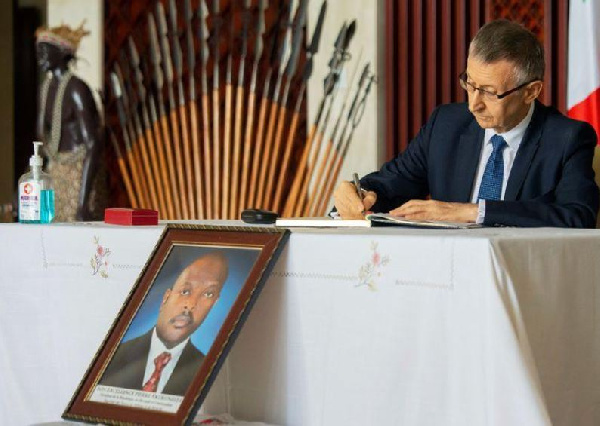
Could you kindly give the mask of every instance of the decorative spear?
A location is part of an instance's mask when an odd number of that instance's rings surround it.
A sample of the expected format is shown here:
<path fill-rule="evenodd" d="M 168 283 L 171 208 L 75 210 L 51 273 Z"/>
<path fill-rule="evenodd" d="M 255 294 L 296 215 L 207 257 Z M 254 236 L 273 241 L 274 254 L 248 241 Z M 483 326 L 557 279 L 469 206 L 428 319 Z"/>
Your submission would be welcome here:
<path fill-rule="evenodd" d="M 308 200 L 310 183 L 313 176 L 313 170 L 319 159 L 321 152 L 321 143 L 328 125 L 331 113 L 339 87 L 339 79 L 344 64 L 350 57 L 347 51 L 350 42 L 355 33 L 356 21 L 352 21 L 348 28 L 342 43 L 340 54 L 333 58 L 331 66 L 333 71 L 326 78 L 325 85 L 334 85 L 327 108 L 325 117 L 321 124 L 317 129 L 315 148 L 307 165 L 307 174 L 304 180 L 301 192 L 301 197 L 296 205 L 296 215 L 305 217 L 308 213 L 308 206 L 306 202 Z"/>
<path fill-rule="evenodd" d="M 195 189 L 197 194 L 192 194 L 192 200 L 197 200 L 195 213 L 193 212 L 192 217 L 203 219 L 205 218 L 204 209 L 204 190 L 201 175 L 201 154 L 200 137 L 198 125 L 198 115 L 196 102 L 195 63 L 195 53 L 192 26 L 193 13 L 191 4 L 191 0 L 185 0 L 184 7 L 186 22 L 186 36 L 187 50 L 189 89 L 189 104 L 192 144 L 192 149 Z"/>
<path fill-rule="evenodd" d="M 265 20 L 264 15 L 268 5 L 268 0 L 259 0 L 259 7 L 257 24 L 255 34 L 254 57 L 250 82 L 246 119 L 245 137 L 243 153 L 243 162 L 240 191 L 240 210 L 244 209 L 248 207 L 247 200 L 249 189 L 249 182 L 250 158 L 252 149 L 254 117 L 254 111 L 256 103 L 256 88 L 258 68 L 263 49 L 263 42 L 262 37 L 265 31 Z"/>
<path fill-rule="evenodd" d="M 223 148 L 222 189 L 221 214 L 219 218 L 228 219 L 229 214 L 230 188 L 230 176 L 231 148 L 232 94 L 233 88 L 232 75 L 232 71 L 234 31 L 234 18 L 233 3 L 232 1 L 229 17 L 228 42 L 229 47 L 227 57 L 227 62 L 225 78 L 225 97 L 224 120 L 224 130 L 222 144 Z"/>
<path fill-rule="evenodd" d="M 109 128 L 108 134 L 114 149 L 117 156 L 117 160 L 118 164 L 125 186 L 126 190 L 130 203 L 133 208 L 137 208 L 138 204 L 127 169 L 122 153 L 113 131 Z"/>
<path fill-rule="evenodd" d="M 125 79 L 122 69 L 128 70 L 128 67 L 123 69 L 122 65 L 127 66 L 126 59 L 121 55 L 120 61 L 115 61 L 114 66 L 114 71 L 116 75 L 123 93 L 123 103 L 125 107 L 125 111 L 128 117 L 128 121 L 131 127 L 135 143 L 140 149 L 142 164 L 141 168 L 146 178 L 146 183 L 150 196 L 151 203 L 153 208 L 159 210 L 160 206 L 158 197 L 150 159 L 148 153 L 148 144 L 145 138 L 135 104 L 129 78 L 129 72 L 126 73 L 127 79 Z"/>
<path fill-rule="evenodd" d="M 203 133 L 204 159 L 204 183 L 206 207 L 206 217 L 211 219 L 216 217 L 216 211 L 213 207 L 211 192 L 212 192 L 212 174 L 211 159 L 212 157 L 210 135 L 210 124 L 208 115 L 209 107 L 209 101 L 207 74 L 207 64 L 209 53 L 208 39 L 209 33 L 207 25 L 208 11 L 205 0 L 200 0 L 199 6 L 197 11 L 198 17 L 198 33 L 200 60 L 201 80 L 202 97 L 201 95 Z"/>
<path fill-rule="evenodd" d="M 322 3 L 317 22 L 314 29 L 312 38 L 306 53 L 307 57 L 306 63 L 302 75 L 302 80 L 292 118 L 285 151 L 283 157 L 276 187 L 275 196 L 271 210 L 275 211 L 279 211 L 283 186 L 289 165 L 289 161 L 296 134 L 296 130 L 300 114 L 300 110 L 304 96 L 307 83 L 312 73 L 313 67 L 314 57 L 318 51 L 321 34 L 327 7 L 327 0 Z"/>
<path fill-rule="evenodd" d="M 251 177 L 249 188 L 248 206 L 258 206 L 256 197 L 258 184 L 258 172 L 262 159 L 267 157 L 262 155 L 262 148 L 265 136 L 264 133 L 264 128 L 266 113 L 270 102 L 269 95 L 270 84 L 273 71 L 277 66 L 278 40 L 280 31 L 286 23 L 285 17 L 289 10 L 286 1 L 281 0 L 277 20 L 273 28 L 272 34 L 270 38 L 270 64 L 264 82 L 260 111 L 259 110 L 258 124 L 256 136 L 256 144 L 253 157 Z"/>
<path fill-rule="evenodd" d="M 333 103 L 335 90 L 346 53 L 343 47 L 348 45 L 351 37 L 348 38 L 348 43 L 346 43 L 349 27 L 345 22 L 337 35 L 334 45 L 334 51 L 331 59 L 329 62 L 330 71 L 324 82 L 324 95 L 318 108 L 316 116 L 308 136 L 306 146 L 303 152 L 293 183 L 291 190 L 291 195 L 287 202 L 284 212 L 284 216 L 295 216 L 301 213 L 304 201 L 303 197 L 306 185 L 305 180 L 310 181 L 312 169 L 312 165 L 315 159 L 313 154 L 312 154 L 315 136 L 318 128 L 322 125 L 323 113 L 327 102 Z M 314 150 L 318 154 L 319 149 L 318 144 Z M 350 26 L 355 27 L 354 22 Z M 355 32 L 352 29 L 351 36 Z"/>
<path fill-rule="evenodd" d="M 265 189 L 267 185 L 267 172 L 269 168 L 269 160 L 272 154 L 274 132 L 276 121 L 276 116 L 279 109 L 279 99 L 282 80 L 285 71 L 286 59 L 290 52 L 289 46 L 291 35 L 291 26 L 289 22 L 293 5 L 293 0 L 291 0 L 286 9 L 280 30 L 284 32 L 283 38 L 276 55 L 275 60 L 271 63 L 275 64 L 278 71 L 277 78 L 271 101 L 269 124 L 265 141 L 265 163 L 261 170 L 256 203 L 257 207 L 267 207 L 267 202 L 265 194 Z"/>
<path fill-rule="evenodd" d="M 277 128 L 274 141 L 273 151 L 266 183 L 265 201 L 264 205 L 273 210 L 274 199 L 273 194 L 274 185 L 276 178 L 275 174 L 279 163 L 280 152 L 282 148 L 282 138 L 283 128 L 286 121 L 287 105 L 287 101 L 290 87 L 297 68 L 298 60 L 303 39 L 303 30 L 306 20 L 307 6 L 308 0 L 301 0 L 298 6 L 294 17 L 293 24 L 291 52 L 285 70 L 286 82 L 279 107 L 279 113 L 277 121 Z"/>
<path fill-rule="evenodd" d="M 172 199 L 167 172 L 167 168 L 163 152 L 164 146 L 160 132 L 159 123 L 157 119 L 152 94 L 148 95 L 144 84 L 139 55 L 133 38 L 129 36 L 128 44 L 131 61 L 133 68 L 134 79 L 136 83 L 138 97 L 140 101 L 146 134 L 147 140 L 151 140 L 154 135 L 156 150 L 156 154 L 151 154 L 151 156 L 156 155 L 160 166 L 155 172 L 157 178 L 162 181 L 162 185 L 157 181 L 157 186 L 159 190 L 159 198 L 161 198 L 161 191 L 164 195 L 164 202 L 166 209 L 166 214 L 163 213 L 163 217 L 170 219 L 174 218 L 175 214 Z M 152 120 L 151 122 L 147 106 L 148 102 L 152 111 Z M 151 145 L 153 151 L 153 144 Z"/>
<path fill-rule="evenodd" d="M 231 170 L 232 180 L 231 187 L 232 189 L 230 198 L 231 202 L 229 214 L 229 219 L 235 219 L 238 215 L 238 201 L 239 197 L 238 192 L 240 184 L 240 168 L 241 153 L 242 107 L 244 96 L 245 63 L 247 54 L 247 47 L 249 29 L 251 16 L 250 13 L 251 0 L 244 0 L 243 6 L 242 19 L 241 44 L 240 61 L 238 72 L 236 95 L 234 134 L 233 159 Z"/>
<path fill-rule="evenodd" d="M 125 130 L 129 138 L 131 148 L 132 158 L 135 162 L 135 166 L 138 174 L 141 193 L 138 197 L 144 202 L 147 207 L 152 207 L 152 204 L 148 187 L 148 182 L 144 178 L 144 169 L 140 146 L 137 142 L 133 123 L 131 116 L 128 96 L 123 86 L 123 79 L 118 77 L 121 75 L 114 70 L 115 80 L 120 96 L 119 98 L 122 105 L 123 112 L 125 119 Z"/>
<path fill-rule="evenodd" d="M 142 186 L 138 170 L 137 162 L 132 151 L 131 139 L 127 129 L 128 125 L 125 110 L 123 103 L 123 93 L 116 74 L 111 71 L 110 76 L 111 87 L 113 95 L 116 100 L 118 118 L 121 125 L 123 139 L 125 144 L 127 159 L 130 167 L 135 188 L 135 192 L 140 201 L 139 206 L 149 208 L 149 204 L 146 199 L 145 195 L 146 195 L 144 187 Z"/>
<path fill-rule="evenodd" d="M 363 116 L 367 98 L 370 92 L 372 84 L 376 82 L 376 78 L 373 74 L 367 77 L 368 81 L 362 96 L 358 102 L 351 107 L 352 111 L 350 111 L 339 141 L 336 150 L 339 153 L 336 159 L 336 163 L 333 169 L 333 173 L 328 179 L 328 185 L 323 200 L 325 201 L 322 205 L 319 214 L 323 215 L 327 206 L 326 202 L 331 196 L 334 186 L 337 181 L 342 166 L 355 130 Z M 350 132 L 346 138 L 346 130 L 349 124 L 351 124 Z"/>
<path fill-rule="evenodd" d="M 177 115 L 178 109 L 174 94 L 173 83 L 174 78 L 173 71 L 173 66 L 168 38 L 168 33 L 166 17 L 164 8 L 161 2 L 157 2 L 157 8 L 158 30 L 160 37 L 160 45 L 163 62 L 164 72 L 167 82 L 167 87 L 170 109 L 170 115 L 171 131 L 172 137 L 171 142 L 174 147 L 178 184 L 180 191 L 181 211 L 183 219 L 189 219 L 189 212 L 187 195 L 185 190 L 186 186 L 184 174 L 184 170 L 179 129 L 179 123 Z"/>
<path fill-rule="evenodd" d="M 182 217 L 180 194 L 178 187 L 176 173 L 176 168 L 172 148 L 171 135 L 169 131 L 168 118 L 165 109 L 163 95 L 164 75 L 162 69 L 162 57 L 156 24 L 154 17 L 150 12 L 148 18 L 148 24 L 150 43 L 150 56 L 153 70 L 152 79 L 155 92 L 155 97 L 150 93 L 150 108 L 156 136 L 160 135 L 159 124 L 162 131 L 162 141 L 168 165 L 170 186 L 172 191 L 175 214 L 177 219 Z M 158 115 L 156 114 L 155 101 L 158 106 Z M 159 146 L 159 152 L 162 151 Z"/>
<path fill-rule="evenodd" d="M 332 167 L 336 160 L 338 151 L 333 147 L 336 140 L 337 133 L 340 127 L 345 111 L 345 107 L 351 93 L 351 87 L 359 67 L 360 58 L 358 58 L 352 78 L 339 114 L 331 134 L 325 147 L 325 152 L 315 179 L 314 191 L 310 205 L 308 215 L 315 216 L 320 209 L 323 203 L 327 200 L 322 198 L 325 192 L 325 188 L 327 183 L 323 178 L 329 176 Z M 362 87 L 368 76 L 369 72 L 369 63 L 364 68 L 359 81 L 355 96 L 349 109 L 347 114 L 350 118 L 353 113 L 357 99 L 361 91 Z"/>
<path fill-rule="evenodd" d="M 172 53 L 174 72 L 174 80 L 176 80 L 178 95 L 178 114 L 180 119 L 182 146 L 178 145 L 181 150 L 182 163 L 184 163 L 185 175 L 185 180 L 181 187 L 183 191 L 188 193 L 185 196 L 187 212 L 183 215 L 187 219 L 195 219 L 196 215 L 195 198 L 190 139 L 186 105 L 187 103 L 184 93 L 183 78 L 183 66 L 182 51 L 179 39 L 179 34 L 177 22 L 177 12 L 175 0 L 170 0 L 169 7 L 169 13 L 171 33 Z"/>
<path fill-rule="evenodd" d="M 213 90 L 212 97 L 213 103 L 212 108 L 213 128 L 213 187 L 214 215 L 217 219 L 220 215 L 220 188 L 219 188 L 221 176 L 220 163 L 221 165 L 220 152 L 220 143 L 219 132 L 220 120 L 219 115 L 220 104 L 219 100 L 220 96 L 219 83 L 219 54 L 220 34 L 222 23 L 222 19 L 220 12 L 219 0 L 213 0 L 211 12 L 213 16 L 213 33 L 211 37 L 211 44 L 213 60 Z"/>

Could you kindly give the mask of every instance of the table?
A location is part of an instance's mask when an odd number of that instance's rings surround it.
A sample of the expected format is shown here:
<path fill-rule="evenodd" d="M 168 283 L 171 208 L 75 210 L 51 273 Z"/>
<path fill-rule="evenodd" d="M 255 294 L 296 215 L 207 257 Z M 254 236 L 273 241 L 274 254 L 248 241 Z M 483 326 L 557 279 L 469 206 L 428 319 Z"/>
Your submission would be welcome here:
<path fill-rule="evenodd" d="M 370 424 L 403 425 L 600 425 L 600 290 L 600 230 L 582 230 L 493 228 L 470 230 L 429 230 L 390 228 L 367 229 L 307 229 L 294 231 L 208 396 L 203 409 L 210 413 L 230 412 L 235 418 L 287 425 L 347 425 Z M 55 225 L 0 225 L 0 378 L 0 416 L 3 424 L 19 425 L 58 420 L 141 268 L 162 231 L 162 227 L 120 227 L 101 224 Z M 90 259 L 99 244 L 110 250 L 104 276 L 92 273 Z"/>

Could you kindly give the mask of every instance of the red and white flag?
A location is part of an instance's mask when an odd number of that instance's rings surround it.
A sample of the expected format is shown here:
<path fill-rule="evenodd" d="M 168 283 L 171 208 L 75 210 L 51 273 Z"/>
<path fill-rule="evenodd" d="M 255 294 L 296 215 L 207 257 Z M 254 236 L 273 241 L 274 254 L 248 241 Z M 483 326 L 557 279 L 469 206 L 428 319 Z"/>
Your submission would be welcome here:
<path fill-rule="evenodd" d="M 571 0 L 569 12 L 568 59 L 567 112 L 570 117 L 583 121 L 589 122 L 595 129 L 600 141 L 600 4 L 595 0 Z"/>

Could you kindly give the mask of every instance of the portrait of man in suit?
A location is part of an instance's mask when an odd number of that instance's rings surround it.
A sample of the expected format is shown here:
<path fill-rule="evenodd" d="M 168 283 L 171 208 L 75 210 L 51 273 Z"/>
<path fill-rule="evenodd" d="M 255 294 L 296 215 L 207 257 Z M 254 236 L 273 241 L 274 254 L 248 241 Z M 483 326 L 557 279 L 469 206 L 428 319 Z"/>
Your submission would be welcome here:
<path fill-rule="evenodd" d="M 190 337 L 202 324 L 220 296 L 224 284 L 229 274 L 229 265 L 227 257 L 220 251 L 212 251 L 197 258 L 187 265 L 168 289 L 164 293 L 161 300 L 156 324 L 151 330 L 140 336 L 120 344 L 99 383 L 101 385 L 183 396 L 199 369 L 205 355 L 191 342 Z"/>

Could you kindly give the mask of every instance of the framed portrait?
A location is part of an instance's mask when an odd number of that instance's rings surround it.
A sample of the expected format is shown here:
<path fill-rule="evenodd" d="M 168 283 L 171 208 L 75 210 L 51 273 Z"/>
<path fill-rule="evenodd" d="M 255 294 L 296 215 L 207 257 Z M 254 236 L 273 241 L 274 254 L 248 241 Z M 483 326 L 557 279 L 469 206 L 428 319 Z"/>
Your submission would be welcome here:
<path fill-rule="evenodd" d="M 181 425 L 192 422 L 288 237 L 288 231 L 275 228 L 251 227 L 228 227 L 168 224 L 63 414 L 64 419 L 107 424 Z"/>

